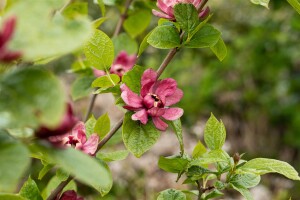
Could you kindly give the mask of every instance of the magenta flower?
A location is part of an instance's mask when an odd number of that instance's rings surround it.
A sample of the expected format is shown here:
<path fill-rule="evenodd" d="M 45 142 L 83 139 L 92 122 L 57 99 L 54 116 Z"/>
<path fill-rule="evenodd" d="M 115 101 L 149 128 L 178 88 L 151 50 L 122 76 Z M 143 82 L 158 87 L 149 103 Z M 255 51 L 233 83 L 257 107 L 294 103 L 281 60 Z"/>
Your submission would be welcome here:
<path fill-rule="evenodd" d="M 5 20 L 2 25 L 2 29 L 0 33 L 0 61 L 3 62 L 10 62 L 17 59 L 21 57 L 21 53 L 16 51 L 12 51 L 8 50 L 7 45 L 8 47 L 8 43 L 11 39 L 14 33 L 15 29 L 16 22 L 16 18 L 15 17 L 11 17 Z"/>
<path fill-rule="evenodd" d="M 53 128 L 49 128 L 44 126 L 40 127 L 38 131 L 36 132 L 36 136 L 40 138 L 47 138 L 51 136 L 63 135 L 64 134 L 70 131 L 75 125 L 78 121 L 78 119 L 74 116 L 72 108 L 70 104 L 67 104 L 67 109 L 62 121 L 57 127 Z"/>
<path fill-rule="evenodd" d="M 155 16 L 157 16 L 161 18 L 169 19 L 170 20 L 175 21 L 174 10 L 174 6 L 179 3 L 192 4 L 196 7 L 197 11 L 198 9 L 199 11 L 202 0 L 157 0 L 157 7 L 161 10 L 159 11 L 153 9 L 152 12 Z M 207 6 L 204 10 L 200 10 L 199 13 L 199 18 L 205 18 L 209 13 L 209 9 Z"/>
<path fill-rule="evenodd" d="M 120 77 L 121 77 L 128 71 L 132 69 L 135 63 L 137 58 L 135 54 L 133 55 L 128 55 L 126 51 L 121 51 L 116 58 L 110 69 L 110 73 L 118 75 Z M 93 69 L 94 74 L 97 78 L 106 74 L 106 72 L 102 70 Z"/>
<path fill-rule="evenodd" d="M 86 136 L 86 132 L 85 125 L 83 122 L 78 122 L 75 127 L 71 131 L 64 135 L 50 137 L 49 140 L 51 142 L 57 146 L 66 147 L 72 147 L 76 149 L 80 150 L 87 154 L 92 155 L 94 155 L 97 149 L 98 144 L 99 140 L 99 136 L 95 133 L 90 136 L 88 140 L 87 140 Z"/>
<path fill-rule="evenodd" d="M 141 80 L 141 87 L 140 96 L 131 91 L 125 84 L 121 84 L 121 96 L 126 104 L 123 108 L 136 112 L 132 116 L 132 120 L 137 120 L 144 124 L 148 123 L 148 117 L 151 117 L 153 122 L 157 129 L 165 131 L 168 126 L 162 119 L 169 120 L 175 120 L 179 118 L 183 115 L 183 109 L 179 108 L 170 108 L 168 107 L 179 102 L 183 95 L 183 91 L 177 88 L 177 84 L 175 80 L 171 78 L 161 80 L 157 80 L 157 73 L 151 69 L 147 69 L 143 74 Z"/>
<path fill-rule="evenodd" d="M 81 197 L 77 196 L 77 193 L 73 190 L 68 190 L 64 192 L 60 197 L 59 199 L 59 195 L 56 199 L 57 200 L 85 200 Z"/>

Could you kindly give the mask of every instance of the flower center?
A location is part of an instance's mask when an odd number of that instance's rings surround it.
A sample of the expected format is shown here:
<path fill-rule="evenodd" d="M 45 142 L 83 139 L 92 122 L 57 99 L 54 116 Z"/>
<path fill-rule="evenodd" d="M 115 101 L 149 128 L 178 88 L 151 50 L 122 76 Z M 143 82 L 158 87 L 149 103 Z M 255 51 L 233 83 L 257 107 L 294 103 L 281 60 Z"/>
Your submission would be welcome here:
<path fill-rule="evenodd" d="M 80 142 L 79 141 L 77 137 L 72 136 L 68 136 L 68 141 L 64 144 L 69 144 L 73 147 L 76 147 L 76 144 Z"/>
<path fill-rule="evenodd" d="M 153 98 L 151 99 L 154 99 L 154 107 L 158 107 L 162 105 L 162 103 L 158 96 L 155 94 L 151 94 L 149 95 Z"/>

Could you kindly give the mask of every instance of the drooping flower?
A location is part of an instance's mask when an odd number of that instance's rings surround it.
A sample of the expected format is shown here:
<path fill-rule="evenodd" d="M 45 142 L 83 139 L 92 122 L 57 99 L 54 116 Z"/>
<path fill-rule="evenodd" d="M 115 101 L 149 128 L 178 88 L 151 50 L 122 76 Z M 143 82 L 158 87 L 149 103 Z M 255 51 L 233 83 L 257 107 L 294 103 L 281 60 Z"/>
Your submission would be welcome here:
<path fill-rule="evenodd" d="M 49 137 L 49 141 L 56 145 L 56 146 L 65 147 L 72 147 L 76 149 L 80 150 L 87 154 L 92 155 L 94 155 L 97 149 L 98 144 L 99 140 L 99 136 L 95 133 L 90 136 L 88 140 L 87 141 L 85 125 L 84 123 L 80 121 L 75 126 L 71 131 L 63 135 L 57 136 Z"/>
<path fill-rule="evenodd" d="M 157 0 L 157 6 L 160 10 L 161 11 L 154 10 L 153 8 L 152 13 L 156 16 L 174 21 L 175 20 L 174 11 L 174 6 L 179 3 L 192 4 L 193 4 L 198 11 L 199 13 L 199 18 L 204 18 L 208 15 L 209 11 L 209 8 L 207 7 L 204 9 L 199 10 L 201 5 L 201 2 L 204 0 Z"/>
<path fill-rule="evenodd" d="M 76 117 L 73 113 L 73 112 L 72 108 L 70 104 L 67 104 L 67 108 L 66 113 L 65 113 L 61 123 L 56 127 L 55 128 L 51 128 L 44 126 L 40 127 L 38 131 L 36 132 L 36 136 L 40 138 L 47 138 L 51 136 L 63 135 L 71 130 L 79 120 Z"/>
<path fill-rule="evenodd" d="M 21 57 L 21 52 L 15 51 L 10 51 L 8 48 L 8 44 L 9 42 L 12 38 L 15 30 L 16 22 L 16 17 L 13 16 L 5 20 L 2 25 L 2 29 L 0 33 L 0 61 L 5 63 L 10 62 L 17 59 Z"/>
<path fill-rule="evenodd" d="M 170 106 L 179 102 L 183 95 L 183 91 L 177 88 L 177 84 L 175 80 L 171 78 L 161 80 L 157 80 L 157 73 L 151 69 L 147 69 L 143 74 L 141 80 L 141 88 L 140 95 L 134 93 L 124 84 L 121 85 L 121 96 L 126 104 L 123 108 L 136 112 L 132 116 L 132 120 L 137 120 L 144 124 L 148 123 L 148 117 L 151 117 L 153 122 L 157 129 L 164 131 L 169 126 L 161 119 L 170 120 L 175 120 L 179 118 L 183 115 L 183 109 L 179 108 L 170 108 Z"/>
<path fill-rule="evenodd" d="M 68 190 L 64 192 L 59 198 L 59 196 L 55 199 L 58 200 L 84 200 L 83 197 L 79 197 L 75 191 L 73 190 Z"/>
<path fill-rule="evenodd" d="M 137 58 L 135 54 L 131 55 L 128 55 L 126 51 L 121 51 L 116 58 L 110 69 L 110 73 L 118 75 L 120 77 L 121 77 L 125 74 L 124 73 L 132 69 L 135 63 Z M 106 74 L 106 72 L 102 70 L 93 69 L 94 75 L 98 77 L 102 76 Z"/>

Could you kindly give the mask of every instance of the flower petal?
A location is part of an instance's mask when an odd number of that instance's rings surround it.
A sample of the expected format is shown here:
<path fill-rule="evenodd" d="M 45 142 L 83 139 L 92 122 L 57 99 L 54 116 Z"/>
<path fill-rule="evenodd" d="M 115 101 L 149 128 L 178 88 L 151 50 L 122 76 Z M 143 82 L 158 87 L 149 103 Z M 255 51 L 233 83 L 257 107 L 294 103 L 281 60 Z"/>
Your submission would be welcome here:
<path fill-rule="evenodd" d="M 121 87 L 120 86 L 122 92 L 121 95 L 122 98 L 127 105 L 133 108 L 141 108 L 143 107 L 142 102 L 142 98 L 138 96 L 138 95 L 134 93 L 124 84 L 122 84 Z"/>
<path fill-rule="evenodd" d="M 202 20 L 203 20 L 208 17 L 210 12 L 210 8 L 208 7 L 207 7 L 199 13 L 198 17 Z"/>
<path fill-rule="evenodd" d="M 162 116 L 165 112 L 163 108 L 154 107 L 150 109 L 146 112 L 152 117 L 157 117 Z"/>
<path fill-rule="evenodd" d="M 142 92 L 140 92 L 142 97 L 145 97 L 147 94 L 152 92 L 152 88 L 155 84 L 155 82 L 149 82 L 149 83 L 142 86 L 141 91 Z"/>
<path fill-rule="evenodd" d="M 164 97 L 170 96 L 175 93 L 177 88 L 177 84 L 175 80 L 171 78 L 166 78 L 168 79 L 161 80 L 157 86 L 157 87 L 154 92 L 157 95 L 161 98 L 164 99 Z"/>
<path fill-rule="evenodd" d="M 167 108 L 165 109 L 164 110 L 164 114 L 162 116 L 164 119 L 169 120 L 175 120 L 181 117 L 182 116 L 184 111 L 182 110 L 184 109 L 178 108 Z"/>
<path fill-rule="evenodd" d="M 167 6 L 163 0 L 157 0 L 157 7 L 162 11 L 166 13 L 167 13 L 167 12 L 168 4 Z"/>
<path fill-rule="evenodd" d="M 81 121 L 79 122 L 78 122 L 75 126 L 72 131 L 72 135 L 75 137 L 77 137 L 80 143 L 85 143 L 86 141 L 86 133 L 85 124 Z"/>
<path fill-rule="evenodd" d="M 157 16 L 158 17 L 172 20 L 173 18 L 170 16 L 166 14 L 153 9 L 152 10 L 153 15 Z"/>
<path fill-rule="evenodd" d="M 94 76 L 99 77 L 106 75 L 106 72 L 102 70 L 99 70 L 94 68 L 93 71 Z"/>
<path fill-rule="evenodd" d="M 92 155 L 94 155 L 97 149 L 99 140 L 99 136 L 98 135 L 94 133 L 95 134 L 92 134 L 89 138 L 83 145 L 81 149 L 81 150 L 87 154 Z"/>
<path fill-rule="evenodd" d="M 149 83 L 154 83 L 157 79 L 157 72 L 152 69 L 149 69 L 145 70 L 141 78 L 141 85 L 142 87 Z"/>
<path fill-rule="evenodd" d="M 156 128 L 162 131 L 165 131 L 167 129 L 168 125 L 158 117 L 152 117 L 153 122 Z"/>
<path fill-rule="evenodd" d="M 177 88 L 175 92 L 170 96 L 166 97 L 165 102 L 165 106 L 170 106 L 179 102 L 183 96 L 183 94 L 182 90 Z"/>
<path fill-rule="evenodd" d="M 133 120 L 137 121 L 138 119 L 142 124 L 146 124 L 148 121 L 148 115 L 145 109 L 143 109 L 139 111 L 132 115 L 131 119 L 132 117 L 132 121 Z"/>

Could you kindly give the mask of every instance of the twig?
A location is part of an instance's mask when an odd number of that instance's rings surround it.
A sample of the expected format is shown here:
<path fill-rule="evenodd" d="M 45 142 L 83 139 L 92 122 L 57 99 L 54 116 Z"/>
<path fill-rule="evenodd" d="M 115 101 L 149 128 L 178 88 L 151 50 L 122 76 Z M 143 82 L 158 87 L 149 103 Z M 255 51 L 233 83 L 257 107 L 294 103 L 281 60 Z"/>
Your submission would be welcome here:
<path fill-rule="evenodd" d="M 198 200 L 201 200 L 202 190 L 202 188 L 200 182 L 198 180 L 196 181 L 198 192 L 199 192 L 198 196 Z"/>
<path fill-rule="evenodd" d="M 58 11 L 61 13 L 75 0 L 70 0 Z"/>
<path fill-rule="evenodd" d="M 68 186 L 68 183 L 72 180 L 74 179 L 70 176 L 69 178 L 68 176 L 68 179 L 60 183 L 55 190 L 53 190 L 49 197 L 48 196 L 47 200 L 52 200 L 56 199 L 57 195 L 61 194 L 60 193 L 67 184 Z"/>
<path fill-rule="evenodd" d="M 93 94 L 89 103 L 89 105 L 88 110 L 86 114 L 84 122 L 85 121 L 87 121 L 88 120 L 94 106 L 95 101 L 97 97 L 97 94 Z"/>
<path fill-rule="evenodd" d="M 124 22 L 127 17 L 127 13 L 131 3 L 132 3 L 133 0 L 127 0 L 125 4 L 125 9 L 123 13 L 121 15 L 120 20 L 119 20 L 114 32 L 113 37 L 115 37 L 120 33 L 122 26 Z"/>

